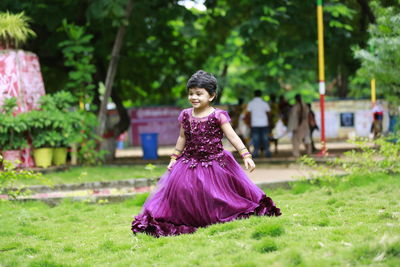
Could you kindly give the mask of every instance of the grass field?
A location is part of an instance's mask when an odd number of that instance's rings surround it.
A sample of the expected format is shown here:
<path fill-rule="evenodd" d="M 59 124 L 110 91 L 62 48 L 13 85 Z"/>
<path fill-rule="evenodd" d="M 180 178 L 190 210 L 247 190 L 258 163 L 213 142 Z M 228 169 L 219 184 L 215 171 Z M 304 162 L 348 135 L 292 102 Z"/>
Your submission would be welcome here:
<path fill-rule="evenodd" d="M 160 177 L 166 170 L 166 165 L 153 165 L 149 166 L 141 165 L 135 165 L 133 166 L 104 166 L 82 167 L 73 167 L 65 171 L 52 172 L 43 175 L 48 181 L 57 184 L 77 183 L 88 182 L 103 181 L 120 180 L 136 178 L 149 178 Z M 25 184 L 29 185 L 36 184 L 40 184 L 40 181 L 31 179 L 32 180 L 21 181 Z"/>
<path fill-rule="evenodd" d="M 122 203 L 102 205 L 66 202 L 52 208 L 42 203 L 34 202 L 27 203 L 5 202 L 0 203 L 0 266 L 361 266 L 400 266 L 400 227 L 399 222 L 400 212 L 400 177 L 380 174 L 366 176 L 355 176 L 350 181 L 340 183 L 335 186 L 325 186 L 311 185 L 304 182 L 294 184 L 292 189 L 288 190 L 279 189 L 268 193 L 282 210 L 283 215 L 277 218 L 257 217 L 212 226 L 198 230 L 195 234 L 172 237 L 163 237 L 158 239 L 142 234 L 133 237 L 129 227 L 133 216 L 139 212 L 147 195 L 141 195 L 134 199 Z"/>

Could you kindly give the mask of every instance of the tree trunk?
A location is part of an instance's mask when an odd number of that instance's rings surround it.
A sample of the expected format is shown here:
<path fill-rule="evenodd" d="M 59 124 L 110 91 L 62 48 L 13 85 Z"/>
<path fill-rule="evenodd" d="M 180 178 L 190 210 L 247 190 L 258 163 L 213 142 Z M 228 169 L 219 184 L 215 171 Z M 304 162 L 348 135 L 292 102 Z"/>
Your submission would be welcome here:
<path fill-rule="evenodd" d="M 340 69 L 337 76 L 337 82 L 338 94 L 339 98 L 346 98 L 348 93 L 348 80 L 347 73 L 343 72 Z"/>
<path fill-rule="evenodd" d="M 367 17 L 369 22 L 374 24 L 376 20 L 376 19 L 371 9 L 367 0 L 357 0 L 358 4 L 359 4 L 361 9 L 360 22 L 360 28 L 361 32 L 365 32 L 367 29 Z"/>
<path fill-rule="evenodd" d="M 102 100 L 98 117 L 99 121 L 98 134 L 103 136 L 106 126 L 106 113 L 107 109 L 108 99 L 111 95 L 112 88 L 114 81 L 115 76 L 118 62 L 119 58 L 119 54 L 122 47 L 123 41 L 125 34 L 126 30 L 126 26 L 122 25 L 118 30 L 114 44 L 110 61 L 107 72 L 105 84 L 106 90 Z M 126 11 L 125 18 L 128 19 L 131 13 L 133 5 L 133 1 L 129 0 L 127 6 Z"/>
<path fill-rule="evenodd" d="M 107 113 L 107 108 L 108 100 L 111 95 L 112 91 L 112 87 L 114 82 L 119 56 L 126 30 L 126 25 L 121 25 L 118 30 L 114 44 L 106 76 L 105 86 L 106 90 L 102 100 L 98 116 L 99 124 L 97 129 L 97 133 L 99 136 L 103 136 L 105 132 L 106 127 Z M 103 140 L 99 149 L 103 149 L 108 146 L 112 151 L 114 146 L 111 144 L 116 142 L 112 136 L 109 140 Z M 133 5 L 133 0 L 128 0 L 126 8 L 125 19 L 128 20 L 132 11 Z M 114 154 L 108 156 L 113 157 Z"/>

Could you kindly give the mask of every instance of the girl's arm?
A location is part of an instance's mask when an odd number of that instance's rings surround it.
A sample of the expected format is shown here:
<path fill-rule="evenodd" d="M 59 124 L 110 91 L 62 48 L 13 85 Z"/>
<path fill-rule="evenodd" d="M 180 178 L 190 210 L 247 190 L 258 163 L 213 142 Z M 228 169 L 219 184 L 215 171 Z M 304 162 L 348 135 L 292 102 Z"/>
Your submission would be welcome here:
<path fill-rule="evenodd" d="M 170 169 L 172 168 L 176 161 L 177 156 L 179 156 L 182 152 L 184 150 L 186 139 L 185 140 L 184 130 L 182 126 L 180 128 L 180 133 L 176 144 L 174 153 L 171 157 L 170 163 L 169 164 L 167 168 Z"/>
<path fill-rule="evenodd" d="M 229 141 L 235 148 L 239 153 L 240 154 L 244 153 L 243 152 L 242 150 L 246 148 L 242 141 L 233 129 L 230 123 L 226 122 L 221 125 L 221 128 L 225 135 Z M 255 168 L 255 166 L 254 162 L 250 156 L 249 157 L 245 157 L 243 158 L 245 165 L 246 169 L 250 170 L 251 173 Z"/>

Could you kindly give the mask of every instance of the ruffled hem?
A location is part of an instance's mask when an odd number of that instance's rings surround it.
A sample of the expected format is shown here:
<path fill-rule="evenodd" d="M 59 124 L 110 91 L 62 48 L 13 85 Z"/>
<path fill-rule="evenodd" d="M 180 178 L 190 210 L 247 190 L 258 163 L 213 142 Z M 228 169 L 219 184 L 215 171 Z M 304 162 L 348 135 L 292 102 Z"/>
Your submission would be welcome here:
<path fill-rule="evenodd" d="M 141 233 L 145 233 L 151 235 L 155 237 L 166 236 L 185 234 L 194 233 L 197 229 L 197 227 L 182 225 L 177 225 L 173 223 L 154 219 L 151 215 L 146 212 L 136 217 L 132 224 L 131 230 L 132 230 L 134 234 Z"/>
<path fill-rule="evenodd" d="M 145 233 L 151 235 L 155 237 L 165 236 L 169 236 L 194 233 L 198 227 L 184 225 L 177 225 L 173 223 L 159 220 L 153 218 L 147 211 L 142 214 L 137 216 L 133 222 L 131 229 L 134 234 Z M 221 223 L 231 221 L 238 219 L 247 218 L 253 215 L 260 216 L 280 216 L 281 214 L 280 209 L 276 207 L 274 203 L 271 198 L 264 195 L 260 201 L 258 206 L 252 211 L 239 214 L 226 221 L 217 222 L 211 223 L 213 224 L 217 223 Z M 206 227 L 212 224 L 209 224 L 208 225 L 200 226 L 199 227 Z"/>
<path fill-rule="evenodd" d="M 279 208 L 277 208 L 271 198 L 264 195 L 260 201 L 259 200 L 259 204 L 253 211 L 239 214 L 236 218 L 247 218 L 251 216 L 251 215 L 262 216 L 280 216 L 281 212 Z"/>

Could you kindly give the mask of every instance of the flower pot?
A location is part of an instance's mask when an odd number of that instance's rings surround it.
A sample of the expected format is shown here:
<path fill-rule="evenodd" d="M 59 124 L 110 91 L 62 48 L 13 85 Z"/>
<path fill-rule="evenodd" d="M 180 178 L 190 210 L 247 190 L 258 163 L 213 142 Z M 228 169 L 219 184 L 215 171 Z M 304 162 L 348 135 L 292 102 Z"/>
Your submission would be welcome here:
<path fill-rule="evenodd" d="M 51 166 L 52 159 L 53 155 L 53 149 L 51 148 L 36 148 L 38 149 L 34 149 L 33 152 L 35 163 L 36 166 L 39 167 L 47 168 L 47 167 Z"/>
<path fill-rule="evenodd" d="M 54 148 L 53 151 L 53 163 L 57 166 L 66 164 L 67 156 L 67 148 L 63 147 L 59 147 L 61 148 Z"/>
<path fill-rule="evenodd" d="M 21 151 L 19 150 L 7 150 L 2 152 L 3 158 L 3 159 L 8 161 L 12 163 L 17 167 L 19 167 L 21 162 Z"/>

